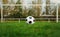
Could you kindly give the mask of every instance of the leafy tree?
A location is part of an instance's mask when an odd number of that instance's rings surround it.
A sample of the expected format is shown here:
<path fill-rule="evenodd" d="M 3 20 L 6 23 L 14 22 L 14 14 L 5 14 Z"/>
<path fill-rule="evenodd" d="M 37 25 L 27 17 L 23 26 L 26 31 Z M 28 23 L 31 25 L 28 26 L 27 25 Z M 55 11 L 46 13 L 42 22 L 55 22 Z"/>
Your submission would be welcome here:
<path fill-rule="evenodd" d="M 10 16 L 14 18 L 18 18 L 22 17 L 22 6 L 15 6 L 14 11 L 14 13 Z M 21 4 L 20 0 L 18 0 L 16 4 Z"/>

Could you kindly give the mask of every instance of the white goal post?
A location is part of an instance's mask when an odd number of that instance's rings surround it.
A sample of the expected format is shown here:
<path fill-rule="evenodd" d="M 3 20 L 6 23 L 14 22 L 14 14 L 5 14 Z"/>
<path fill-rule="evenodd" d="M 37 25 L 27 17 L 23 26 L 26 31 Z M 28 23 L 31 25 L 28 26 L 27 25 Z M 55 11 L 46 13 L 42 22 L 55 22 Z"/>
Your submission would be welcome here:
<path fill-rule="evenodd" d="M 3 22 L 3 5 L 1 3 L 1 22 Z"/>
<path fill-rule="evenodd" d="M 58 23 L 59 16 L 58 18 L 59 15 L 58 14 L 58 7 L 59 7 L 57 3 L 56 15 L 56 22 Z"/>
<path fill-rule="evenodd" d="M 3 18 L 3 6 L 22 6 L 22 4 L 2 4 L 1 7 L 1 21 L 2 23 L 4 19 Z M 56 22 L 58 22 L 58 3 L 57 6 L 56 11 L 57 9 L 56 14 Z M 40 4 L 29 4 L 27 5 L 39 6 L 43 6 Z M 46 5 L 49 6 L 49 4 Z M 48 16 L 48 15 L 47 14 L 47 16 Z"/>

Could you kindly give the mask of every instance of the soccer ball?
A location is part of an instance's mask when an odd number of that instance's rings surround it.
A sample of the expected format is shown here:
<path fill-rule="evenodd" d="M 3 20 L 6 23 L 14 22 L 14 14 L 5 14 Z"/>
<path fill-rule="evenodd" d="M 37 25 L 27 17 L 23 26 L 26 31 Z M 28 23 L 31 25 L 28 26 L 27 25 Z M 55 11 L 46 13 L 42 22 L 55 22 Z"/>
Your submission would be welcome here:
<path fill-rule="evenodd" d="M 34 24 L 35 22 L 35 18 L 31 16 L 28 16 L 26 19 L 26 23 L 30 24 Z"/>

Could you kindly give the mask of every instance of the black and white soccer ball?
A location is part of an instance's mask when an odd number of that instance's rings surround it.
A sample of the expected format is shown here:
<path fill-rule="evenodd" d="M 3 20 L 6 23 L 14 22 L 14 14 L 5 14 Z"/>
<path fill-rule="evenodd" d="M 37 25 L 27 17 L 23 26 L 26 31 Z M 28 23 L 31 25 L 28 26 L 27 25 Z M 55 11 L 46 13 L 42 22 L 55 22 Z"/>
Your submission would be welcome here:
<path fill-rule="evenodd" d="M 26 19 L 26 23 L 30 24 L 34 24 L 35 22 L 35 18 L 31 16 L 28 16 Z"/>

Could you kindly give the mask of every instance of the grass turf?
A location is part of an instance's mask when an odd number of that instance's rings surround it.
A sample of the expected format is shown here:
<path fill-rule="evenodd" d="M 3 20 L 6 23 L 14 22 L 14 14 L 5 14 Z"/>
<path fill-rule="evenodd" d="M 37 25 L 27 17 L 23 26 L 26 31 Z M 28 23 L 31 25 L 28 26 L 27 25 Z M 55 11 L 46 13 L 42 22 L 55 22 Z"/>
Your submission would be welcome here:
<path fill-rule="evenodd" d="M 21 23 L 17 22 L 6 22 L 0 23 L 0 37 L 60 37 L 60 21 L 59 23 L 53 22 L 43 22 L 37 21 L 33 24 L 26 24 L 26 22 L 24 21 L 19 22 Z"/>

